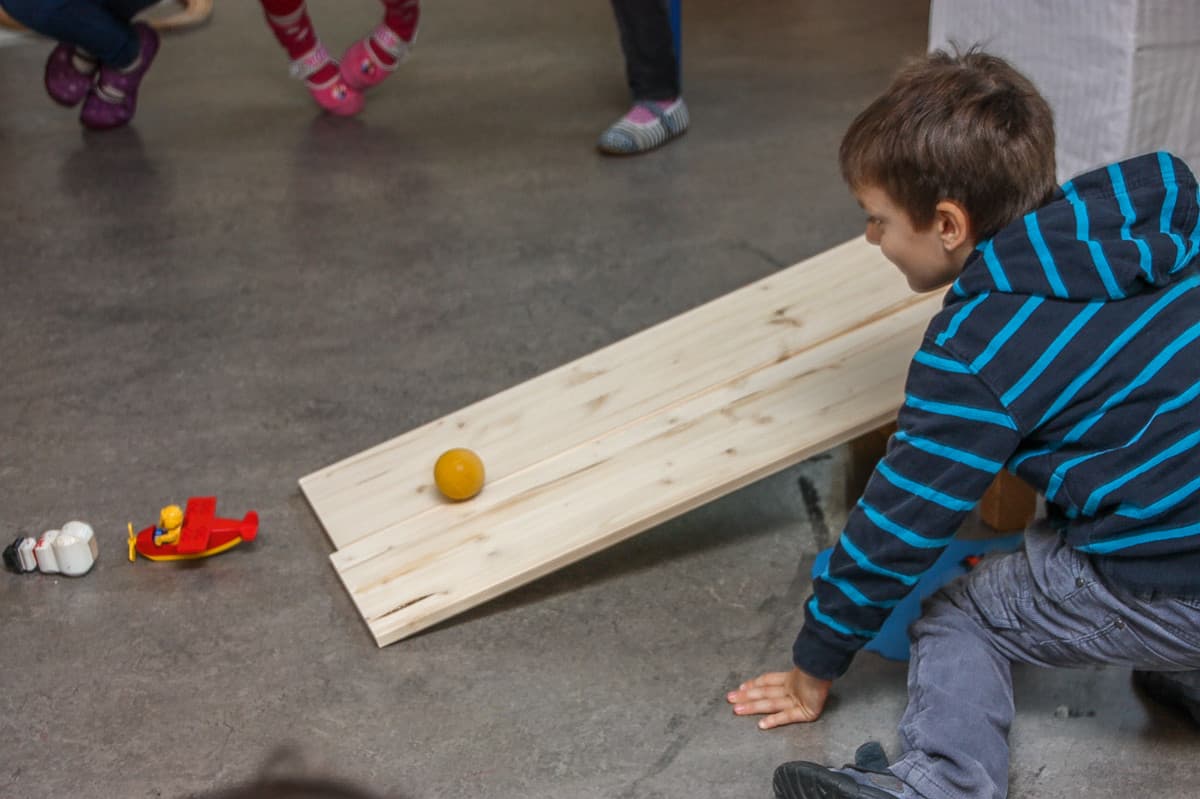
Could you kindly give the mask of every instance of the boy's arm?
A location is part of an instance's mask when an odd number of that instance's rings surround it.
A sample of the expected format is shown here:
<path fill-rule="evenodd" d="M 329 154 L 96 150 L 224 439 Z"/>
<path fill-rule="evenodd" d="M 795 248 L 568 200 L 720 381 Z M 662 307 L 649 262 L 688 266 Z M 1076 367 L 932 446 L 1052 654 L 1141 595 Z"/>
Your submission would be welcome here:
<path fill-rule="evenodd" d="M 792 650 L 795 667 L 810 681 L 830 681 L 844 674 L 856 652 L 874 637 L 893 608 L 933 564 L 1022 439 L 1016 422 L 971 365 L 931 339 L 926 340 L 911 365 L 897 432 L 852 513 L 824 572 L 815 578 L 813 594 L 805 604 L 805 622 Z M 754 698 L 751 692 L 763 689 L 752 680 L 727 697 L 745 709 Z M 790 707 L 788 698 L 776 696 L 770 709 L 742 711 L 782 714 Z M 801 685 L 805 679 L 792 675 L 788 685 Z"/>

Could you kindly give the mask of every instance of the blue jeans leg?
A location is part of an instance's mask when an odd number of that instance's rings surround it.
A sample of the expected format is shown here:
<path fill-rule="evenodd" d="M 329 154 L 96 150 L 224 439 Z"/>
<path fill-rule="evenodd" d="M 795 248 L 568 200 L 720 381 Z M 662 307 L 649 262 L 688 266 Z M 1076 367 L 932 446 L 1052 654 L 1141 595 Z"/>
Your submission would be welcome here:
<path fill-rule="evenodd" d="M 913 640 L 909 671 L 909 704 L 899 726 L 903 753 L 891 770 L 928 799 L 1002 799 L 1007 795 L 1009 762 L 1008 734 L 1013 715 L 1011 663 L 1025 663 L 1046 667 L 1113 665 L 1157 671 L 1182 671 L 1200 668 L 1200 601 L 1167 598 L 1141 599 L 1109 587 L 1094 571 L 1087 557 L 1069 548 L 1057 533 L 1041 526 L 1027 530 L 1025 550 L 986 561 L 972 573 L 933 596 L 911 629 Z"/>
<path fill-rule="evenodd" d="M 137 59 L 140 45 L 138 37 L 129 22 L 133 15 L 152 4 L 154 0 L 124 0 L 107 3 L 102 0 L 4 0 L 4 7 L 15 19 L 27 27 L 50 38 L 76 46 L 92 54 L 103 64 L 120 68 L 128 65 Z"/>

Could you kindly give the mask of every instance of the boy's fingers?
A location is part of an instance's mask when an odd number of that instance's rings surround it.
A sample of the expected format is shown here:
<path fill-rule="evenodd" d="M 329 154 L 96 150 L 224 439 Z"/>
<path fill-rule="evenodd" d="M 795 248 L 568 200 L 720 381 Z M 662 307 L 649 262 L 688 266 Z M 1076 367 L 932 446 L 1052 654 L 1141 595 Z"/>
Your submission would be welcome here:
<path fill-rule="evenodd" d="M 762 687 L 774 685 L 783 685 L 787 682 L 788 672 L 775 672 L 763 674 L 752 680 L 744 682 L 740 684 L 737 691 L 728 693 L 728 696 L 732 697 L 736 694 L 758 687 Z"/>
<path fill-rule="evenodd" d="M 784 685 L 789 675 L 789 672 L 770 672 L 762 675 L 748 683 L 744 684 L 743 687 L 760 687 L 772 685 Z"/>
<path fill-rule="evenodd" d="M 734 707 L 734 713 L 739 715 L 773 713 L 777 715 L 779 711 L 784 711 L 794 705 L 793 700 L 785 697 L 764 698 L 739 704 Z"/>
<path fill-rule="evenodd" d="M 788 692 L 781 686 L 768 686 L 760 688 L 750 688 L 731 693 L 727 696 L 727 700 L 733 703 L 785 696 Z"/>
<path fill-rule="evenodd" d="M 759 728 L 764 730 L 793 723 L 800 723 L 813 721 L 818 717 L 803 707 L 793 707 L 765 717 L 758 724 Z"/>
<path fill-rule="evenodd" d="M 789 695 L 783 686 L 768 686 L 761 688 L 753 688 L 745 692 L 746 698 L 751 700 L 769 698 L 776 698 Z"/>

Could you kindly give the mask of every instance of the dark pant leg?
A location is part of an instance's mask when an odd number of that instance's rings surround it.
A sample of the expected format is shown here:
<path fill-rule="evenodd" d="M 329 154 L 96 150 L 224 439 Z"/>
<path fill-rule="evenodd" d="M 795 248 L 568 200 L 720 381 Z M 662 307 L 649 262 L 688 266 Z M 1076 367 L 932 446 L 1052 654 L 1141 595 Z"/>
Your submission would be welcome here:
<path fill-rule="evenodd" d="M 41 34 L 83 49 L 95 56 L 101 63 L 116 67 L 126 66 L 137 58 L 140 46 L 139 39 L 127 20 L 115 17 L 100 0 L 4 0 L 5 9 L 20 23 Z"/>
<path fill-rule="evenodd" d="M 102 3 L 112 15 L 119 19 L 127 22 L 143 10 L 155 4 L 160 0 L 101 0 Z"/>
<path fill-rule="evenodd" d="M 652 100 L 670 100 L 680 95 L 680 85 L 668 8 L 666 0 L 611 0 L 620 33 L 621 45 L 625 57 L 628 82 L 635 101 Z"/>

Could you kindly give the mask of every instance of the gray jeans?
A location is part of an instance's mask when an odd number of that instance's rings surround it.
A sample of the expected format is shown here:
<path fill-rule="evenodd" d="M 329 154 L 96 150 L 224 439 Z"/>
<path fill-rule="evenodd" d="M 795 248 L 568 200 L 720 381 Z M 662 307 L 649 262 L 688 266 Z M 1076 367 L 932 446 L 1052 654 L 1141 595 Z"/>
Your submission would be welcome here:
<path fill-rule="evenodd" d="M 1011 672 L 1012 662 L 1057 667 L 1112 665 L 1146 670 L 1177 671 L 1200 669 L 1200 601 L 1163 598 L 1144 599 L 1110 589 L 1093 570 L 1087 557 L 1069 548 L 1056 532 L 1036 525 L 1027 532 L 1025 550 L 985 561 L 973 572 L 931 597 L 910 630 L 912 641 L 908 681 L 909 703 L 899 727 L 904 753 L 890 769 L 927 799 L 1002 799 L 1007 795 L 1009 764 L 1008 734 L 1014 711 Z"/>

